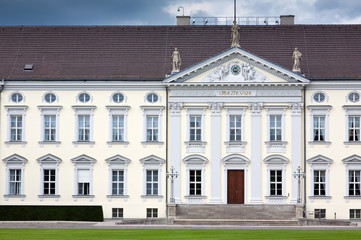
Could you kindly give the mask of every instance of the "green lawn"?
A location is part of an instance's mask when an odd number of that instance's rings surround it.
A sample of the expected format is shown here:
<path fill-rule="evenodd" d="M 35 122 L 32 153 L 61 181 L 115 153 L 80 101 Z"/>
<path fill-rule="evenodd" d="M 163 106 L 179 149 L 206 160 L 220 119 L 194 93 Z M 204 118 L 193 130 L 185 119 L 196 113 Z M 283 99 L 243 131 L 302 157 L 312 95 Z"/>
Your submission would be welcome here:
<path fill-rule="evenodd" d="M 205 229 L 170 229 L 85 229 L 0 229 L 0 240 L 56 240 L 110 240 L 133 239 L 165 239 L 170 240 L 175 239 L 180 240 L 193 239 L 191 240 L 200 239 L 242 239 L 279 240 L 306 239 L 345 240 L 349 239 L 356 240 L 361 240 L 361 230 L 223 230 L 213 229 L 209 230 Z"/>

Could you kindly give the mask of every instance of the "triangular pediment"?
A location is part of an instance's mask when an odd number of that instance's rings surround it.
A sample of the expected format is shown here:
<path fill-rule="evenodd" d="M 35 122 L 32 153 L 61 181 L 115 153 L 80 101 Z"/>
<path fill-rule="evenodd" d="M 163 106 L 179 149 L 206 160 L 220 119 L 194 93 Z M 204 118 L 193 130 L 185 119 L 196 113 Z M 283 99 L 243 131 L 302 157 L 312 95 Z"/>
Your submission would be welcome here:
<path fill-rule="evenodd" d="M 37 162 L 42 163 L 60 163 L 62 160 L 59 158 L 51 154 L 46 154 L 48 155 L 45 155 L 37 159 Z"/>
<path fill-rule="evenodd" d="M 159 157 L 154 155 L 150 155 L 150 156 L 145 157 L 139 160 L 142 164 L 162 164 L 166 161 L 165 160 Z"/>
<path fill-rule="evenodd" d="M 353 155 L 348 157 L 342 160 L 344 164 L 353 164 L 351 163 L 357 164 L 361 164 L 361 156 L 355 154 Z"/>
<path fill-rule="evenodd" d="M 238 47 L 233 47 L 210 58 L 187 68 L 178 73 L 173 74 L 163 81 L 164 83 L 173 84 L 190 83 L 209 84 L 220 85 L 229 83 L 242 85 L 245 84 L 266 84 L 279 83 L 307 84 L 309 80 L 297 73 L 291 71 L 287 69 L 242 49 Z"/>
<path fill-rule="evenodd" d="M 311 164 L 330 164 L 334 161 L 333 160 L 329 158 L 319 154 L 319 155 L 316 156 L 307 160 L 308 163 Z"/>

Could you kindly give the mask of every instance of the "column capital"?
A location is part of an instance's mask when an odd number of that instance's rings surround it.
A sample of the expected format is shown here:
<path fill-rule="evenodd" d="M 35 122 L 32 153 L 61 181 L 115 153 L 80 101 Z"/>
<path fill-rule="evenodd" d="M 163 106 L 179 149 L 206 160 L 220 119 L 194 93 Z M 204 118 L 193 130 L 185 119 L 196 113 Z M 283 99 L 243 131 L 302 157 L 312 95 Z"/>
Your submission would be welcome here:
<path fill-rule="evenodd" d="M 181 110 L 183 106 L 183 103 L 179 102 L 170 102 L 169 104 L 170 114 L 173 115 L 179 115 Z"/>
<path fill-rule="evenodd" d="M 223 103 L 219 103 L 215 102 L 213 103 L 209 103 L 211 111 L 211 115 L 219 115 L 221 114 L 221 110 L 223 105 Z"/>
<path fill-rule="evenodd" d="M 291 114 L 294 115 L 301 115 L 303 107 L 304 106 L 302 102 L 297 102 L 299 103 L 292 103 L 290 104 L 291 110 Z"/>
<path fill-rule="evenodd" d="M 251 114 L 256 115 L 256 114 L 260 114 L 263 106 L 263 103 L 252 103 L 248 104 L 250 105 Z"/>

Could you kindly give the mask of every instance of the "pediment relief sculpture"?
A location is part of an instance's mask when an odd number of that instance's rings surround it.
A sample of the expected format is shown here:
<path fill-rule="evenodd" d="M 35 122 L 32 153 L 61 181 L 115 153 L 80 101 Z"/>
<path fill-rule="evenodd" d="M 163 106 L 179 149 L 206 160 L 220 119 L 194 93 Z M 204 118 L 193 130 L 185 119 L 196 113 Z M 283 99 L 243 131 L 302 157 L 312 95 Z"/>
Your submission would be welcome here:
<path fill-rule="evenodd" d="M 270 82 L 272 81 L 263 74 L 255 69 L 254 67 L 247 63 L 242 63 L 239 61 L 233 61 L 222 65 L 218 67 L 205 77 L 202 80 L 202 82 Z"/>

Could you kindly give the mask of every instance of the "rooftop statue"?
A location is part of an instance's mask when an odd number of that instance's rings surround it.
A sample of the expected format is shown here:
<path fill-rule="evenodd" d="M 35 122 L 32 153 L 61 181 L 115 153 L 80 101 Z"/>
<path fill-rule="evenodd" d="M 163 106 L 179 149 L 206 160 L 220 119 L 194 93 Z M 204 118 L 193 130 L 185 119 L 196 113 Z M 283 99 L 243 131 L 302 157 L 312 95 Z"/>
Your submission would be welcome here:
<path fill-rule="evenodd" d="M 172 56 L 172 73 L 177 72 L 181 71 L 180 70 L 181 62 L 180 52 L 177 49 L 176 47 L 173 52 L 171 58 Z"/>
<path fill-rule="evenodd" d="M 231 43 L 232 41 L 231 47 L 240 47 L 239 40 L 239 34 L 240 28 L 237 24 L 236 21 L 233 21 L 233 25 L 234 24 L 231 29 Z"/>
<path fill-rule="evenodd" d="M 300 65 L 300 60 L 302 59 L 302 55 L 301 52 L 299 52 L 297 47 L 296 47 L 293 53 L 293 67 L 292 71 L 297 72 L 301 72 Z"/>

